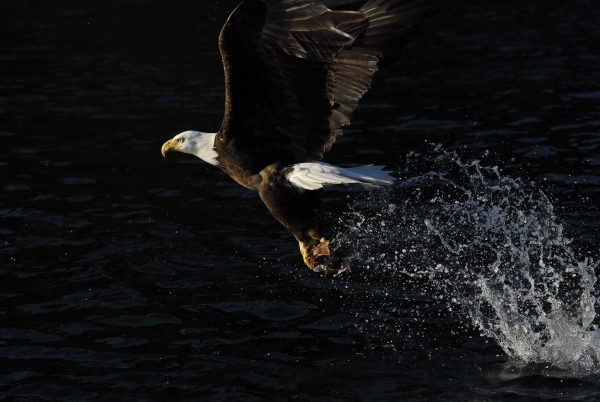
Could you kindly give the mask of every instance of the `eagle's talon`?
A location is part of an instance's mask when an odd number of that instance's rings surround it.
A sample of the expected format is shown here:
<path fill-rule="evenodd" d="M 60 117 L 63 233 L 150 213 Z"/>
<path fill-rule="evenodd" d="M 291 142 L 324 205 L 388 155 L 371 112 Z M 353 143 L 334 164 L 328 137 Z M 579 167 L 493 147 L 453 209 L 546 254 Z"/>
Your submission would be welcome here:
<path fill-rule="evenodd" d="M 312 271 L 327 276 L 337 276 L 349 270 L 349 267 L 347 261 L 338 261 L 336 262 L 331 260 L 331 255 L 330 242 L 324 238 L 320 238 L 320 240 L 314 239 L 306 243 L 299 242 L 301 252 L 305 263 Z"/>
<path fill-rule="evenodd" d="M 319 239 L 321 240 L 314 239 L 309 242 L 305 243 L 301 242 L 299 244 L 303 259 L 306 265 L 312 270 L 314 269 L 317 264 L 322 264 L 330 255 L 329 241 L 324 238 Z"/>

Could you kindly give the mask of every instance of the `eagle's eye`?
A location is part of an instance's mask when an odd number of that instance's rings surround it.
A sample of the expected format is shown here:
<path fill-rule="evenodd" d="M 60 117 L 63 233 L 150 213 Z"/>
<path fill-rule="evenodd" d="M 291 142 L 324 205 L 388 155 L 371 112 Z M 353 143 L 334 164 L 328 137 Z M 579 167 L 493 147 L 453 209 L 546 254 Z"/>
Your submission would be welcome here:
<path fill-rule="evenodd" d="M 185 139 L 181 137 L 182 138 L 178 138 L 177 140 L 179 143 L 183 143 L 185 140 Z"/>

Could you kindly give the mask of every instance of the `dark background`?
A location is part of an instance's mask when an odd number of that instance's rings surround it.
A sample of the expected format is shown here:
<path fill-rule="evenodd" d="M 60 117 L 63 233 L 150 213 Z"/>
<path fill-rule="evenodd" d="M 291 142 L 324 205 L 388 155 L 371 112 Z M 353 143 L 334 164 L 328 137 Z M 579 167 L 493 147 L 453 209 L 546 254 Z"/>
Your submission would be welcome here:
<path fill-rule="evenodd" d="M 453 314 L 434 319 L 400 291 L 390 301 L 373 296 L 369 280 L 353 279 L 347 282 L 310 275 L 299 261 L 295 243 L 266 212 L 256 196 L 233 183 L 218 170 L 182 155 L 162 160 L 160 144 L 182 130 L 217 131 L 222 114 L 224 80 L 215 38 L 234 1 L 17 1 L 1 2 L 0 173 L 0 395 L 9 400 L 173 400 L 209 398 L 219 400 L 396 400 L 400 399 L 477 400 L 548 398 L 598 400 L 600 388 L 597 378 L 556 373 L 508 361 L 500 348 Z M 548 193 L 579 254 L 597 256 L 600 243 L 600 50 L 600 8 L 593 0 L 455 2 L 427 25 L 406 50 L 401 62 L 380 74 L 353 122 L 327 159 L 331 163 L 383 163 L 396 168 L 408 151 L 427 148 L 426 139 L 470 157 L 490 151 L 485 163 L 500 165 L 505 174 L 535 181 Z M 364 317 L 394 314 L 403 327 L 369 327 Z"/>

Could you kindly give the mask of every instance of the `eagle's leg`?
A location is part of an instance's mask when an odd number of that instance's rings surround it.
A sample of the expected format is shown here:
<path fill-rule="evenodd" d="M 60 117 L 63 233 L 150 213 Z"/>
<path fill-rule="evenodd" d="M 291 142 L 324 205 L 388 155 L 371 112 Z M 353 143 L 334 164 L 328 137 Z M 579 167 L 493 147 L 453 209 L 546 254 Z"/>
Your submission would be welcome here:
<path fill-rule="evenodd" d="M 320 261 L 330 256 L 329 242 L 323 235 L 323 211 L 321 210 L 319 193 L 315 191 L 305 191 L 301 192 L 289 185 L 282 169 L 275 165 L 271 165 L 261 171 L 262 181 L 258 187 L 259 196 L 271 213 L 295 238 L 298 242 L 304 263 L 311 269 L 315 268 Z"/>

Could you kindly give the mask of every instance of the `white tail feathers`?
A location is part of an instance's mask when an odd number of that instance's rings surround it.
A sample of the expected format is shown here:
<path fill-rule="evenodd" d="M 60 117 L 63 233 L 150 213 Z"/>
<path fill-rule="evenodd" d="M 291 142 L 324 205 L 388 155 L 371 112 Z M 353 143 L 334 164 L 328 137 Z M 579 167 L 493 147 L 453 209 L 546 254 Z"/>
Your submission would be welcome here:
<path fill-rule="evenodd" d="M 287 174 L 287 179 L 296 187 L 307 190 L 316 190 L 328 185 L 353 184 L 362 185 L 368 187 L 376 187 L 384 185 L 392 185 L 394 178 L 380 166 L 369 165 L 351 168 L 343 168 L 321 162 L 312 162 L 310 163 L 302 163 L 293 165 L 291 172 Z"/>

